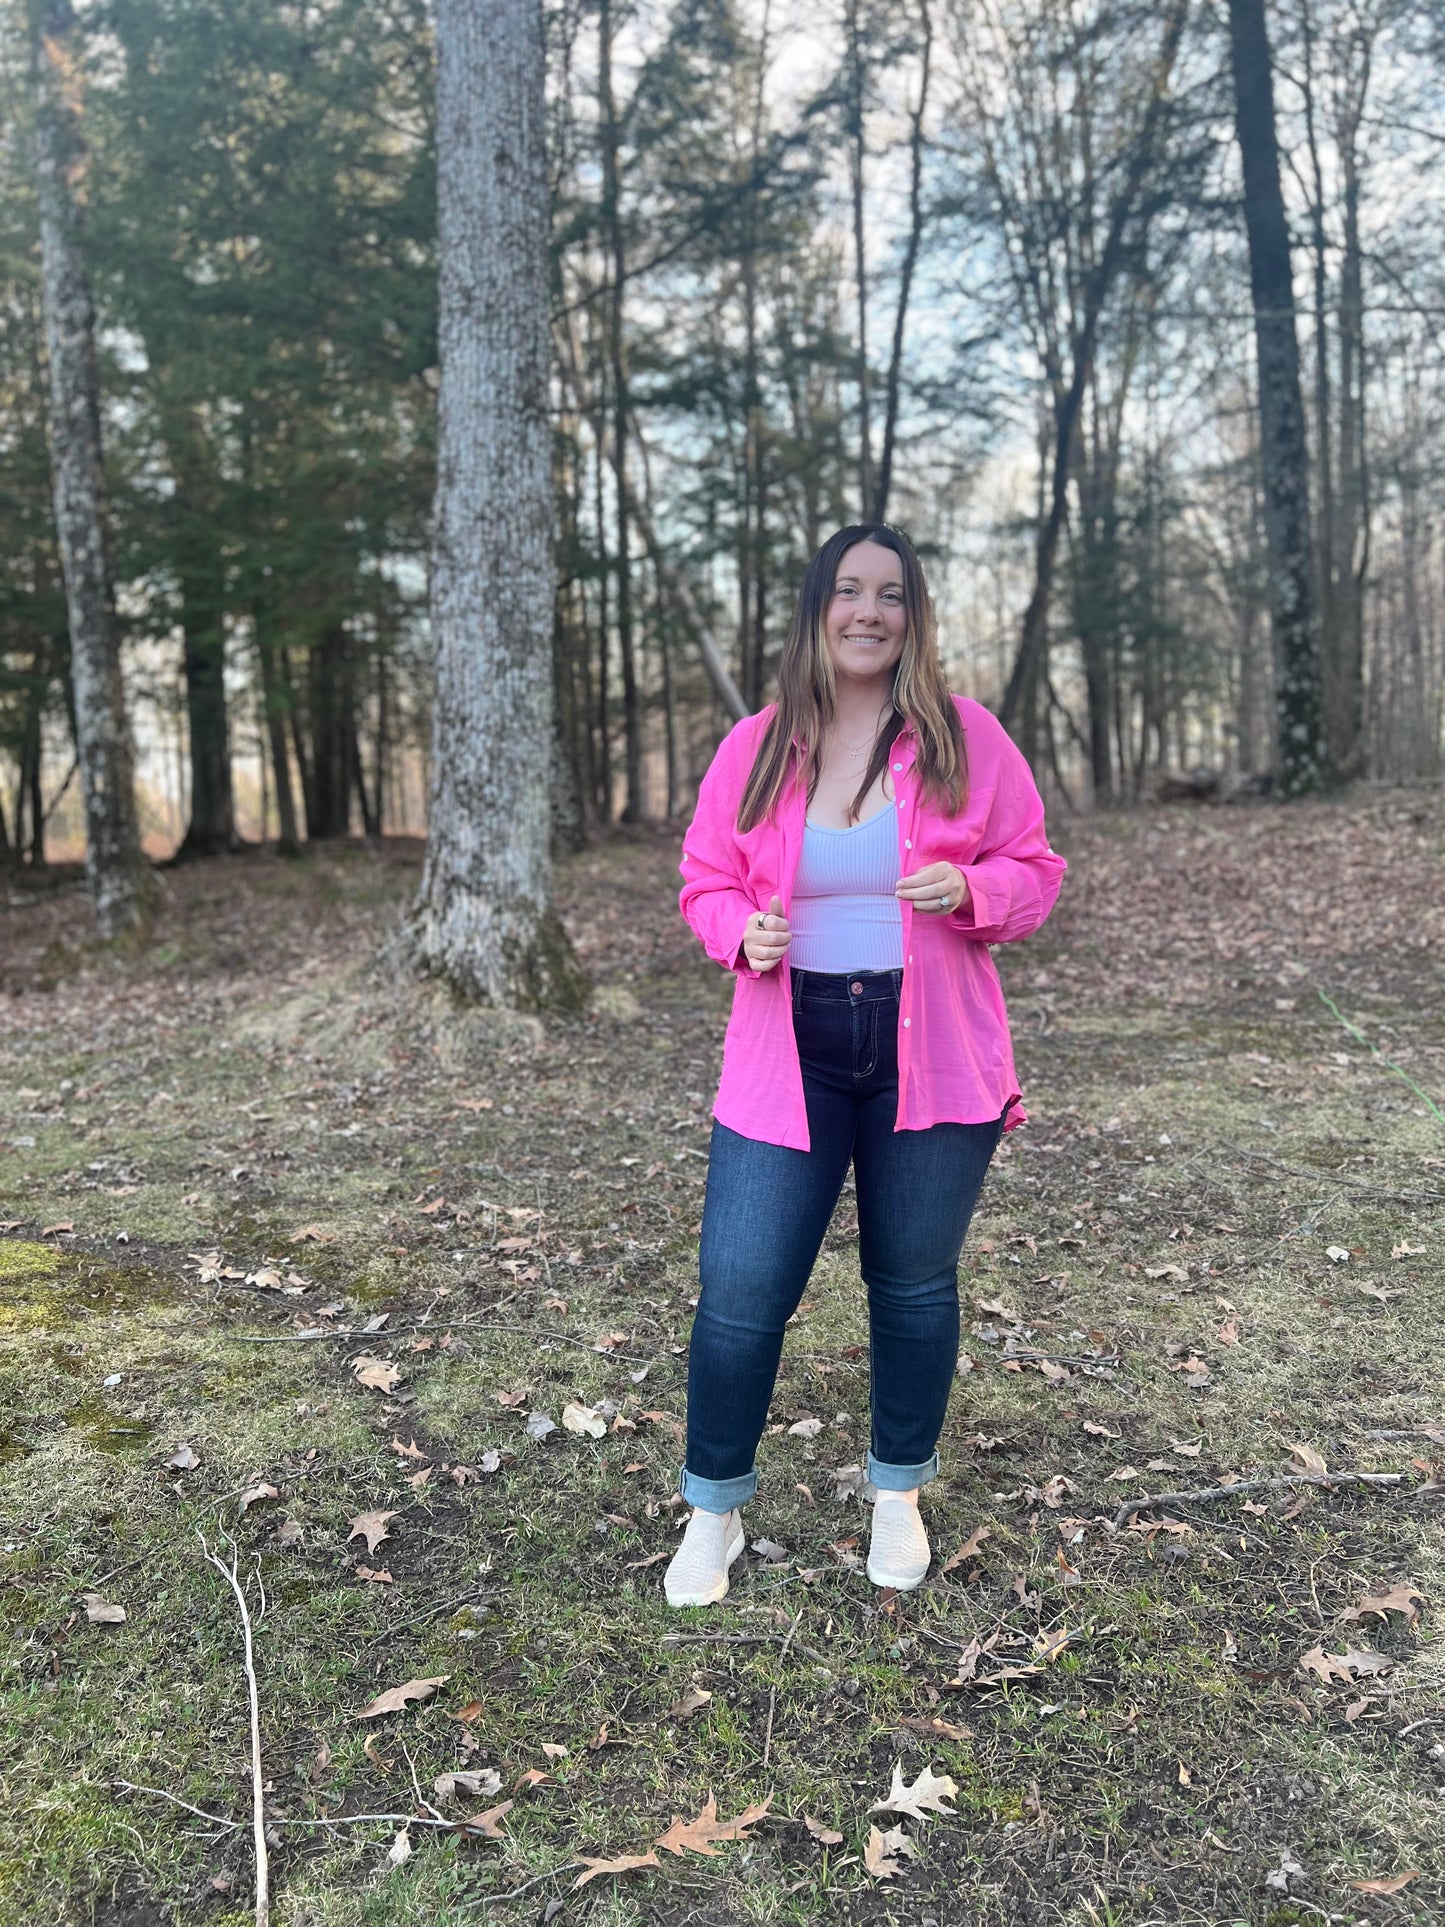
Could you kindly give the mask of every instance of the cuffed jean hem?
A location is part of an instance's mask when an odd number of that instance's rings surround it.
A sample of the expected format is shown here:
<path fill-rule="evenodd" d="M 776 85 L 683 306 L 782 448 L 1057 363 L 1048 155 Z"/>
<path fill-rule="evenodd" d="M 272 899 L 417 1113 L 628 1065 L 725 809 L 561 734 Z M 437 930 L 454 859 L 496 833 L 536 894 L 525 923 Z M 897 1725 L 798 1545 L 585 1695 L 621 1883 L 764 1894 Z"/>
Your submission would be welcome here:
<path fill-rule="evenodd" d="M 742 1505 L 754 1496 L 758 1485 L 758 1475 L 755 1468 L 744 1475 L 724 1480 L 712 1480 L 698 1477 L 684 1467 L 679 1478 L 678 1489 L 682 1497 L 691 1505 L 704 1511 L 722 1514 Z"/>
<path fill-rule="evenodd" d="M 868 1479 L 878 1491 L 908 1491 L 933 1481 L 939 1474 L 939 1456 L 936 1449 L 928 1461 L 914 1465 L 890 1465 L 877 1461 L 870 1449 L 866 1467 Z"/>

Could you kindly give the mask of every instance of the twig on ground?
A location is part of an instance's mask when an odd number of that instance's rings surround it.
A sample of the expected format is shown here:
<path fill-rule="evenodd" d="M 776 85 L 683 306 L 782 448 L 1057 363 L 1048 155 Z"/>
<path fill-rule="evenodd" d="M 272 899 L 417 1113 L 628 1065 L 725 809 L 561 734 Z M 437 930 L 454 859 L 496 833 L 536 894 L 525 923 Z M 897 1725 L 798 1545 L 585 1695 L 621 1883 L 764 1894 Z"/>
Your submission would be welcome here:
<path fill-rule="evenodd" d="M 1028 1350 L 1024 1351 L 1007 1351 L 998 1355 L 997 1362 L 1004 1363 L 1010 1360 L 1025 1362 L 1052 1362 L 1082 1367 L 1097 1366 L 1113 1369 L 1122 1363 L 1122 1354 L 1102 1355 L 1095 1357 L 1085 1357 Z"/>
<path fill-rule="evenodd" d="M 578 1859 L 560 1865 L 535 1876 L 512 1890 L 479 1897 L 462 1908 L 462 1912 L 467 1911 L 467 1906 L 484 1907 L 497 1903 L 514 1899 L 548 1880 L 581 1867 L 584 1863 Z"/>
<path fill-rule="evenodd" d="M 437 1331 L 480 1327 L 489 1332 L 502 1332 L 574 1345 L 593 1352 L 598 1349 L 593 1341 L 551 1329 L 490 1322 L 484 1317 L 468 1317 L 378 1332 L 349 1328 L 334 1330 L 311 1329 L 293 1333 L 265 1335 L 235 1334 L 236 1342 L 248 1344 L 343 1342 L 364 1339 L 374 1344 L 422 1333 L 429 1335 Z M 614 1351 L 607 1351 L 602 1355 L 627 1362 L 653 1365 L 655 1359 Z"/>
<path fill-rule="evenodd" d="M 376 1645 L 400 1632 L 430 1620 L 453 1607 L 471 1603 L 481 1598 L 482 1591 L 481 1587 L 471 1587 L 463 1594 L 442 1602 L 420 1613 L 387 1628 L 369 1641 L 367 1645 Z"/>
<path fill-rule="evenodd" d="M 233 1555 L 228 1568 L 211 1550 L 198 1526 L 197 1533 L 206 1559 L 223 1577 L 234 1595 L 242 1624 L 244 1665 L 249 1697 L 255 1872 L 255 1927 L 269 1927 L 270 1916 L 268 1855 L 265 1834 L 265 1817 L 259 1722 L 259 1692 L 254 1660 L 251 1617 L 238 1576 L 238 1548 L 229 1533 L 225 1534 Z"/>
<path fill-rule="evenodd" d="M 764 1747 L 761 1759 L 761 1765 L 765 1770 L 769 1764 L 776 1704 L 776 1684 L 770 1688 Z"/>
<path fill-rule="evenodd" d="M 110 1781 L 111 1787 L 160 1798 L 191 1813 L 213 1825 L 228 1830 L 239 1830 L 243 1824 L 208 1812 L 163 1789 L 141 1785 L 121 1779 Z"/>
<path fill-rule="evenodd" d="M 1374 1440 L 1392 1440 L 1422 1437 L 1438 1442 L 1445 1437 L 1445 1423 L 1433 1425 L 1428 1424 L 1410 1427 L 1386 1429 L 1373 1429 L 1366 1432 L 1365 1437 Z"/>
<path fill-rule="evenodd" d="M 784 1635 L 774 1633 L 758 1634 L 691 1634 L 678 1633 L 661 1635 L 661 1644 L 766 1644 L 782 1639 Z M 832 1663 L 812 1647 L 799 1643 L 798 1650 L 816 1663 L 832 1671 Z"/>
<path fill-rule="evenodd" d="M 1381 1189 L 1366 1179 L 1355 1178 L 1345 1174 L 1314 1171 L 1286 1164 L 1267 1154 L 1226 1142 L 1222 1148 L 1240 1157 L 1266 1164 L 1289 1175 L 1327 1184 L 1340 1183 L 1368 1191 L 1378 1198 L 1395 1202 L 1430 1205 L 1445 1205 L 1445 1193 L 1408 1193 Z"/>
<path fill-rule="evenodd" d="M 1373 1473 L 1337 1469 L 1324 1475 L 1302 1473 L 1247 1480 L 1190 1491 L 1148 1495 L 1127 1501 L 1117 1510 L 1113 1523 L 1115 1529 L 1122 1529 L 1136 1512 L 1168 1504 L 1199 1503 L 1260 1490 L 1287 1488 L 1301 1485 L 1331 1488 L 1349 1482 L 1395 1487 L 1404 1483 L 1406 1475 L 1402 1473 Z"/>

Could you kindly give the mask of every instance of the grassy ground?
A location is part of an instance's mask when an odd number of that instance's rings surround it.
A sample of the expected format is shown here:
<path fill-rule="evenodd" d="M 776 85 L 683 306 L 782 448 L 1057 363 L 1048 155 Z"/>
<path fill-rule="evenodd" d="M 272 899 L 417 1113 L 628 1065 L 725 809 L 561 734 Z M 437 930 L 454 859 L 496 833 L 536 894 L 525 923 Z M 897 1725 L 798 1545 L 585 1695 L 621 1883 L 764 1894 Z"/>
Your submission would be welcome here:
<path fill-rule="evenodd" d="M 917 1594 L 880 1597 L 858 1569 L 868 1514 L 849 1477 L 867 1443 L 866 1332 L 846 1195 L 789 1345 L 748 1530 L 758 1540 L 721 1609 L 669 1614 L 660 1575 L 682 1514 L 674 1498 L 709 1112 L 729 988 L 675 918 L 675 837 L 622 837 L 566 866 L 558 888 L 598 989 L 586 1019 L 544 1025 L 452 1011 L 373 961 L 415 881 L 416 850 L 337 850 L 295 866 L 256 856 L 173 872 L 159 945 L 145 959 L 98 955 L 77 895 L 27 897 L 0 912 L 0 1602 L 0 1921 L 222 1927 L 252 1915 L 248 1711 L 236 1600 L 202 1551 L 236 1541 L 253 1611 L 275 1917 L 292 1927 L 456 1921 L 1069 1923 L 1435 1921 L 1445 1913 L 1445 1678 L 1439 1634 L 1445 1579 L 1445 1119 L 1445 868 L 1445 805 L 1399 796 L 1310 808 L 1168 812 L 1055 827 L 1072 867 L 1057 915 L 1031 943 L 1000 953 L 1032 1123 L 999 1153 L 963 1262 L 966 1344 L 940 1478 L 923 1499 L 939 1559 Z M 587 1857 L 644 1856 L 675 1814 L 692 1819 L 712 1791 L 723 1819 L 772 1799 L 741 1839 L 572 1890 Z M 1400 1481 L 1274 1487 L 1115 1515 L 1125 1500 L 1298 1471 L 1309 1455 Z M 956 1818 L 870 1814 L 897 1764 L 954 1780 Z M 494 1836 L 412 1824 L 399 1865 L 387 1860 L 420 1795 L 448 1820 L 512 1801 Z M 400 1712 L 357 1719 L 373 1695 L 416 1678 L 443 1682 Z M 909 1837 L 891 1880 L 862 1861 L 872 1824 Z M 1423 1610 L 1344 1615 L 1399 1581 Z M 432 1784 L 458 1770 L 492 1776 L 452 1804 Z M 568 1404 L 596 1409 L 595 1437 L 564 1426 Z M 352 1521 L 389 1513 L 371 1554 Z M 1393 1896 L 1351 1886 L 1419 1873 Z M 93 1623 L 87 1594 L 126 1615 Z M 981 1527 L 976 1555 L 941 1567 Z"/>

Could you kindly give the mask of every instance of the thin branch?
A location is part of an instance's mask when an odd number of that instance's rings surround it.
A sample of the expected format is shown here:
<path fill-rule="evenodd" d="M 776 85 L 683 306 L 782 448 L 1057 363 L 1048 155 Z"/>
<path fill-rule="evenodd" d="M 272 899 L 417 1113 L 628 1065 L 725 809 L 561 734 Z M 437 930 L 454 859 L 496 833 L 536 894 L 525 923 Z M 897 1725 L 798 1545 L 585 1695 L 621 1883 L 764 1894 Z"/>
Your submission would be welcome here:
<path fill-rule="evenodd" d="M 235 1597 L 243 1631 L 244 1668 L 249 1698 L 255 1872 L 255 1927 L 269 1927 L 270 1920 L 268 1855 L 265 1834 L 265 1817 L 259 1719 L 259 1692 L 254 1660 L 251 1617 L 238 1576 L 238 1548 L 229 1534 L 225 1535 L 231 1546 L 232 1557 L 229 1569 L 211 1550 L 198 1526 L 197 1535 L 207 1561 L 222 1575 Z"/>
<path fill-rule="evenodd" d="M 108 1784 L 115 1788 L 160 1798 L 191 1813 L 213 1825 L 229 1830 L 239 1830 L 243 1824 L 208 1812 L 163 1789 L 132 1783 L 122 1779 L 115 1779 Z"/>
<path fill-rule="evenodd" d="M 1302 1473 L 1247 1480 L 1190 1491 L 1148 1495 L 1126 1501 L 1118 1510 L 1113 1521 L 1114 1529 L 1122 1529 L 1136 1513 L 1142 1510 L 1173 1504 L 1199 1503 L 1260 1490 L 1310 1486 L 1332 1488 L 1347 1482 L 1394 1487 L 1405 1483 L 1404 1473 L 1372 1473 L 1356 1471 L 1337 1471 L 1322 1475 Z"/>

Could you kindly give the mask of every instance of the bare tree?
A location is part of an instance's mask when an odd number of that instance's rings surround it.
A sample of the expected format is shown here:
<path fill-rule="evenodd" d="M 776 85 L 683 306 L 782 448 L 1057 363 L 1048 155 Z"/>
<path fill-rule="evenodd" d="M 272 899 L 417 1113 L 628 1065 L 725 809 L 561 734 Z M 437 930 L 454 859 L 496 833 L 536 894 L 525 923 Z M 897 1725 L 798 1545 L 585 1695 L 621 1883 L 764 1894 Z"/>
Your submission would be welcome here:
<path fill-rule="evenodd" d="M 1237 136 L 1241 154 L 1256 341 L 1261 466 L 1276 680 L 1276 718 L 1281 788 L 1286 795 L 1302 795 L 1325 786 L 1330 771 L 1322 730 L 1319 653 L 1312 601 L 1308 466 L 1288 231 L 1281 185 L 1270 49 L 1262 0 L 1228 0 Z"/>
<path fill-rule="evenodd" d="M 549 416 L 548 191 L 541 0 L 499 0 L 482 10 L 470 0 L 439 0 L 436 17 L 439 282 L 438 470 L 430 584 L 436 663 L 429 835 L 421 887 L 410 925 L 419 968 L 479 1002 L 527 1009 L 576 1006 L 584 981 L 550 899 L 549 783 L 553 750 L 553 513 Z"/>
<path fill-rule="evenodd" d="M 108 939 L 142 923 L 150 904 L 151 877 L 140 843 L 135 806 L 132 744 L 124 704 L 102 444 L 92 297 L 80 243 L 87 159 L 75 16 L 69 0 L 32 0 L 30 19 L 36 111 L 35 146 L 45 323 L 49 363 L 50 430 L 54 504 L 70 631 L 75 731 L 85 813 L 87 877 L 99 931 Z"/>

